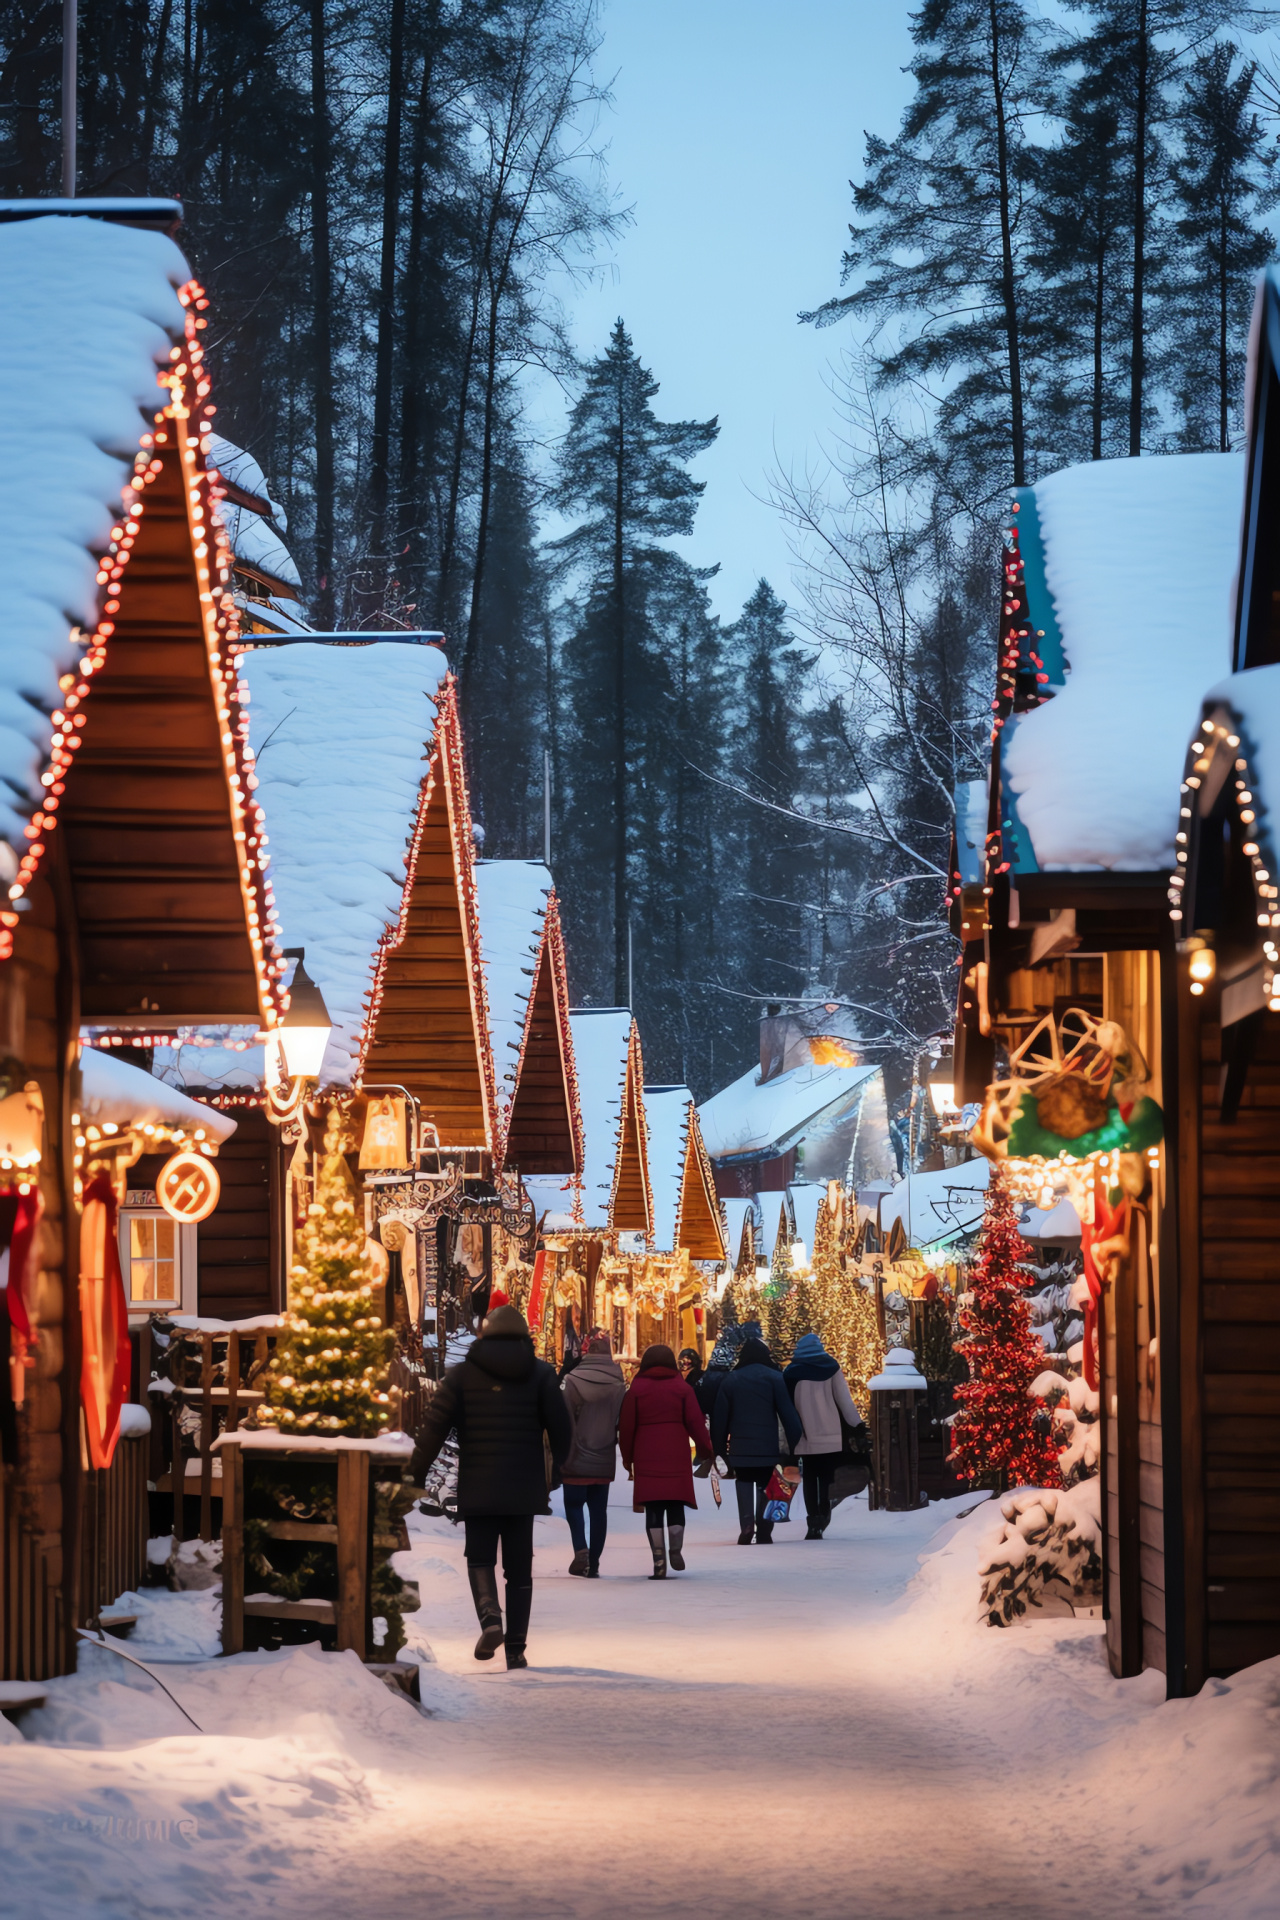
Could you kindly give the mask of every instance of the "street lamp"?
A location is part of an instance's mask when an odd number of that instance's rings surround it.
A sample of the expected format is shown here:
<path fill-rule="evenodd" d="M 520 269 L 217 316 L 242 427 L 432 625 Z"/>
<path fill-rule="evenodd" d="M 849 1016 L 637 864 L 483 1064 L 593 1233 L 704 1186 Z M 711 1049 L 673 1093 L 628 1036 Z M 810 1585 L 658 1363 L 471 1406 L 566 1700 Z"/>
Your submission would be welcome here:
<path fill-rule="evenodd" d="M 302 1111 L 319 1078 L 333 1024 L 320 990 L 304 969 L 304 949 L 290 949 L 285 952 L 298 961 L 290 988 L 290 1004 L 282 1022 L 268 1038 L 266 1055 L 267 1111 L 269 1119 L 281 1126 L 284 1139 L 297 1142 L 303 1138 Z"/>
<path fill-rule="evenodd" d="M 939 1119 L 946 1120 L 955 1118 L 960 1110 L 955 1097 L 954 1062 L 952 1057 L 943 1057 L 937 1061 L 930 1070 L 927 1082 L 930 1098 L 935 1114 Z"/>

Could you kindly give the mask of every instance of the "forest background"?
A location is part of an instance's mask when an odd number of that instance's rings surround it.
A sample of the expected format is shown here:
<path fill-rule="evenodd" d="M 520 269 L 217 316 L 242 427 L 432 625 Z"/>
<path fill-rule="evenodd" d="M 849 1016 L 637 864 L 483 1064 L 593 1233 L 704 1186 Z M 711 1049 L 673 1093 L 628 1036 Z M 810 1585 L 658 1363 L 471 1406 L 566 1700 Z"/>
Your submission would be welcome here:
<path fill-rule="evenodd" d="M 463 685 L 475 809 L 490 857 L 541 856 L 544 768 L 551 768 L 553 864 L 565 907 L 573 995 L 591 1005 L 635 1001 L 651 1080 L 687 1080 L 700 1100 L 750 1064 L 765 1003 L 815 999 L 846 1008 L 901 1099 L 922 1044 L 951 1017 L 955 949 L 942 918 L 956 787 L 985 771 L 1002 530 L 1011 488 L 1074 461 L 1239 445 L 1245 341 L 1256 273 L 1272 256 L 1280 92 L 1268 58 L 1274 12 L 1215 0 L 1102 0 L 1043 9 L 1014 0 L 929 0 L 911 15 L 913 93 L 898 130 L 865 135 L 844 262 L 832 261 L 832 298 L 797 320 L 833 333 L 832 434 L 825 458 L 773 476 L 774 497 L 795 538 L 795 583 L 762 581 L 735 621 L 715 616 L 702 570 L 680 555 L 703 489 L 696 470 L 718 422 L 665 420 L 655 370 L 621 322 L 583 365 L 566 314 L 631 215 L 606 171 L 608 101 L 595 0 L 80 0 L 79 193 L 180 197 L 184 247 L 211 294 L 220 430 L 255 453 L 284 505 L 319 629 L 440 628 Z M 58 192 L 61 5 L 0 0 L 0 194 Z M 549 379 L 565 391 L 564 434 L 549 446 L 528 400 Z"/>

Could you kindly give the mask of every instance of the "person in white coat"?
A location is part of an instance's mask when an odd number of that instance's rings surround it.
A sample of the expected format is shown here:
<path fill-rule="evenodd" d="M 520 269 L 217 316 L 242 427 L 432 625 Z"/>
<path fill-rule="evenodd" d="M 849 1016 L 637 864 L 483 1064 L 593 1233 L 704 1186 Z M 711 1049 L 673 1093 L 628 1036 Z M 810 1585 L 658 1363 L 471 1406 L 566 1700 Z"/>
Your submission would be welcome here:
<path fill-rule="evenodd" d="M 805 1430 L 796 1450 L 802 1469 L 804 1497 L 808 1524 L 806 1539 L 821 1539 L 831 1518 L 830 1500 L 833 1477 L 843 1455 L 844 1437 L 842 1423 L 859 1428 L 863 1421 L 836 1358 L 827 1352 L 817 1334 L 807 1333 L 797 1342 L 792 1363 L 785 1369 L 783 1379 Z"/>

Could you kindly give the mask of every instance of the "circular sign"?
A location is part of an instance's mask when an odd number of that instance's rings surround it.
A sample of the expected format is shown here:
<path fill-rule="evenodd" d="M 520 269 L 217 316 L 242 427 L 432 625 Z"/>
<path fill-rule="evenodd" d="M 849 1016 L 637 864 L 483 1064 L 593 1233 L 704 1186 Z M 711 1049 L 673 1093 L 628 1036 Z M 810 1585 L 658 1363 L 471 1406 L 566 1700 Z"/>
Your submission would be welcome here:
<path fill-rule="evenodd" d="M 220 1183 L 216 1168 L 210 1160 L 193 1151 L 181 1151 L 170 1158 L 159 1172 L 155 1189 L 159 1203 L 171 1217 L 183 1224 L 195 1224 L 205 1219 L 214 1209 L 219 1199 Z"/>

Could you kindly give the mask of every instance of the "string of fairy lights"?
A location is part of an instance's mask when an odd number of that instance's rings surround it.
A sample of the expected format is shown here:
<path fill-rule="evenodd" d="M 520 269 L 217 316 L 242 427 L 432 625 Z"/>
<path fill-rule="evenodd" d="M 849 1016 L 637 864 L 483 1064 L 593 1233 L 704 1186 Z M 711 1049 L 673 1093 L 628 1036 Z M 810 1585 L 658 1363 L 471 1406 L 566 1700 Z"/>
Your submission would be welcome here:
<path fill-rule="evenodd" d="M 408 934 L 423 833 L 438 777 L 445 797 L 466 958 L 466 971 L 480 1075 L 487 1147 L 490 1153 L 500 1152 L 495 1069 L 491 1049 L 486 987 L 480 956 L 480 924 L 474 862 L 474 840 L 461 737 L 455 676 L 447 675 L 438 694 L 435 741 L 427 773 L 420 786 L 413 832 L 405 858 L 406 872 L 397 923 L 382 936 L 375 955 L 372 987 L 364 1002 L 366 1011 L 355 1083 L 362 1085 L 369 1052 L 375 1040 L 390 958 Z"/>
<path fill-rule="evenodd" d="M 176 452 L 180 462 L 188 530 L 196 572 L 202 628 L 229 794 L 239 879 L 264 1024 L 272 1027 L 289 1004 L 280 984 L 286 964 L 276 945 L 280 932 L 269 878 L 265 822 L 254 792 L 258 782 L 248 741 L 247 691 L 240 687 L 233 659 L 239 637 L 238 614 L 230 589 L 233 556 L 217 510 L 224 493 L 217 470 L 206 465 L 215 408 L 200 334 L 207 329 L 208 297 L 194 278 L 177 292 L 185 315 L 183 344 L 173 346 L 156 379 L 169 397 L 140 441 L 132 476 L 122 489 L 120 513 L 96 573 L 103 608 L 94 630 L 86 637 L 78 670 L 61 675 L 62 705 L 52 712 L 48 761 L 39 778 L 45 796 L 23 830 L 28 844 L 7 894 L 12 905 L 0 912 L 0 961 L 11 956 L 22 903 L 45 857 L 87 721 L 84 709 L 97 674 L 105 667 L 126 591 L 126 575 L 145 521 L 147 495 L 164 470 L 166 455 Z"/>
<path fill-rule="evenodd" d="M 1190 747 L 1182 786 L 1174 870 L 1169 877 L 1170 918 L 1185 937 L 1179 942 L 1189 954 L 1190 993 L 1200 997 L 1216 971 L 1213 950 L 1201 936 L 1182 926 L 1186 913 L 1197 798 L 1214 775 L 1216 761 L 1225 754 L 1232 757 L 1223 779 L 1231 785 L 1230 798 L 1240 830 L 1240 851 L 1250 862 L 1256 924 L 1263 933 L 1263 993 L 1269 1010 L 1280 1012 L 1280 947 L 1275 936 L 1280 927 L 1280 891 L 1262 844 L 1256 786 L 1241 736 L 1221 709 L 1213 716 L 1205 719 Z"/>

